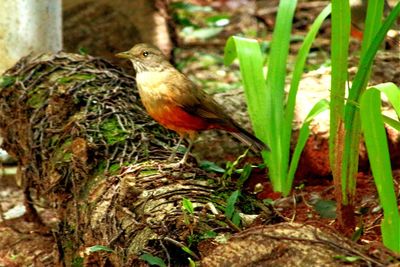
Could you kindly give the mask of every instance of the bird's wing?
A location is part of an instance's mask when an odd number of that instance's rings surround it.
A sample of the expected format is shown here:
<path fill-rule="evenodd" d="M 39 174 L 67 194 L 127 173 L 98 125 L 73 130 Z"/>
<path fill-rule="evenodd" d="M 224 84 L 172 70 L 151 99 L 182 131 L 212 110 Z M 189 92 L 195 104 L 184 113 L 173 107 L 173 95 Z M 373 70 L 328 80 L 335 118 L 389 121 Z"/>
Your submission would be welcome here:
<path fill-rule="evenodd" d="M 175 79 L 173 88 L 175 93 L 171 100 L 181 107 L 187 112 L 194 115 L 210 120 L 221 123 L 222 122 L 226 123 L 231 124 L 231 120 L 213 99 L 213 98 L 200 89 L 184 75 L 180 74 L 178 77 L 179 82 Z"/>
<path fill-rule="evenodd" d="M 175 78 L 173 83 L 167 84 L 168 88 L 174 88 L 174 93 L 169 98 L 170 101 L 187 113 L 197 118 L 201 118 L 208 122 L 210 127 L 206 129 L 218 128 L 228 131 L 240 140 L 251 147 L 254 151 L 258 152 L 264 150 L 270 150 L 263 142 L 244 129 L 225 113 L 223 109 L 215 102 L 213 98 L 197 87 L 187 78 L 182 73 Z M 168 80 L 172 82 L 172 79 Z"/>

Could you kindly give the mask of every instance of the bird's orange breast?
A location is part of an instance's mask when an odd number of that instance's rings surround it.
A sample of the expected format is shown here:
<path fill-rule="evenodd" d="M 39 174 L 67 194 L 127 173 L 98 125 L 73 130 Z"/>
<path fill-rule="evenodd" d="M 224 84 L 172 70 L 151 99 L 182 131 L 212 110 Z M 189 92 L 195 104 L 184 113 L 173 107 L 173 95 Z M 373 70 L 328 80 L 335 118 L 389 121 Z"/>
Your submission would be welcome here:
<path fill-rule="evenodd" d="M 167 128 L 175 131 L 179 133 L 183 133 L 196 132 L 214 128 L 218 128 L 216 126 L 211 124 L 205 119 L 198 116 L 191 115 L 180 107 L 175 105 L 164 104 L 164 105 L 157 108 L 148 109 L 149 115 L 158 122 L 162 125 Z"/>

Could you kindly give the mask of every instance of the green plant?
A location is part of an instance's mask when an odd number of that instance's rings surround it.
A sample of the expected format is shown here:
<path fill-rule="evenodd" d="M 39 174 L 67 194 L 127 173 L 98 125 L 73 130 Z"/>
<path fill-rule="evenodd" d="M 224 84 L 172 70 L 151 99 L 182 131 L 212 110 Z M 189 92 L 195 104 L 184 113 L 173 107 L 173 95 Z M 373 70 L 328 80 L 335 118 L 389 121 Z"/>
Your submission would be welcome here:
<path fill-rule="evenodd" d="M 398 87 L 390 82 L 369 88 L 362 96 L 360 102 L 360 110 L 361 122 L 371 167 L 384 215 L 381 227 L 383 242 L 387 247 L 400 254 L 400 213 L 398 208 L 394 186 L 388 147 L 386 134 L 384 126 L 384 118 L 381 113 L 381 92 L 385 93 L 388 99 L 397 113 L 397 116 L 400 117 L 400 91 Z M 396 127 L 400 132 L 400 122 L 396 121 L 391 121 L 391 125 Z"/>
<path fill-rule="evenodd" d="M 221 179 L 223 180 L 221 181 L 227 181 L 225 180 L 231 181 L 231 180 L 233 173 L 237 171 L 238 170 L 237 168 L 242 159 L 244 159 L 246 156 L 249 150 L 248 148 L 244 153 L 243 153 L 233 162 L 227 161 L 225 171 Z"/>
<path fill-rule="evenodd" d="M 384 218 L 381 226 L 384 244 L 395 251 L 400 252 L 400 217 L 397 206 L 393 185 L 388 147 L 383 122 L 388 123 L 396 129 L 400 129 L 398 121 L 382 116 L 380 109 L 380 91 L 384 91 L 387 95 L 397 113 L 399 113 L 400 100 L 399 89 L 394 85 L 380 85 L 365 91 L 369 78 L 373 60 L 387 32 L 400 13 L 400 3 L 397 4 L 381 26 L 384 2 L 383 0 L 368 0 L 368 6 L 359 69 L 349 90 L 349 97 L 345 102 L 345 85 L 347 81 L 347 65 L 350 24 L 350 10 L 347 1 L 332 0 L 332 66 L 330 155 L 336 191 L 338 220 L 343 228 L 353 228 L 354 224 L 353 204 L 355 195 L 356 177 L 358 170 L 358 161 L 360 137 L 363 129 L 364 135 L 372 170 L 382 206 L 384 211 Z M 344 214 L 350 214 L 347 218 Z"/>
<path fill-rule="evenodd" d="M 341 181 L 342 163 L 342 148 L 344 136 L 343 130 L 344 126 L 344 109 L 345 89 L 347 80 L 348 56 L 348 51 L 350 31 L 350 6 L 348 1 L 332 0 L 332 8 L 331 23 L 332 27 L 331 58 L 331 90 L 330 113 L 330 137 L 329 142 L 331 167 L 334 179 L 337 206 L 339 224 L 344 225 L 342 214 L 342 202 L 347 203 L 346 198 L 342 196 L 342 192 L 346 187 L 346 181 Z"/>
<path fill-rule="evenodd" d="M 330 151 L 331 165 L 334 178 L 336 199 L 338 204 L 337 211 L 339 224 L 344 228 L 354 228 L 355 222 L 353 211 L 353 206 L 356 184 L 356 177 L 358 170 L 358 164 L 359 146 L 361 134 L 361 127 L 359 111 L 359 100 L 367 85 L 373 60 L 387 32 L 399 13 L 400 7 L 398 3 L 384 23 L 380 28 L 382 18 L 384 1 L 382 0 L 369 0 L 360 60 L 359 69 L 349 90 L 349 94 L 347 102 L 345 98 L 345 86 L 348 79 L 347 69 L 350 26 L 350 9 L 348 1 L 332 0 L 332 41 L 331 48 L 332 52 L 331 56 L 332 66 L 331 99 Z"/>
<path fill-rule="evenodd" d="M 167 266 L 164 261 L 160 258 L 152 255 L 148 253 L 144 253 L 138 258 L 148 263 L 149 265 L 154 266 L 165 267 Z"/>
<path fill-rule="evenodd" d="M 86 254 L 88 254 L 101 251 L 108 252 L 115 252 L 112 249 L 106 246 L 100 245 L 95 245 L 90 247 L 89 247 L 85 249 Z"/>
<path fill-rule="evenodd" d="M 189 225 L 191 221 L 190 218 L 194 216 L 194 210 L 193 203 L 188 199 L 184 197 L 182 200 L 182 209 L 184 217 L 184 223 L 187 225 Z"/>
<path fill-rule="evenodd" d="M 226 218 L 230 220 L 237 226 L 239 226 L 240 222 L 240 218 L 239 214 L 235 208 L 235 205 L 239 196 L 240 196 L 240 190 L 236 190 L 231 194 L 227 200 L 227 205 L 225 210 L 225 214 Z"/>
<path fill-rule="evenodd" d="M 238 56 L 250 118 L 256 135 L 271 147 L 271 152 L 263 152 L 262 156 L 269 169 L 269 174 L 274 190 L 286 195 L 290 193 L 295 172 L 301 154 L 309 134 L 309 125 L 313 117 L 328 108 L 327 100 L 322 100 L 315 105 L 310 112 L 300 131 L 299 138 L 292 156 L 290 158 L 290 149 L 292 133 L 292 124 L 299 82 L 302 74 L 307 56 L 312 43 L 323 21 L 330 13 L 330 5 L 323 10 L 312 25 L 298 53 L 296 61 L 289 93 L 286 102 L 284 92 L 287 60 L 290 40 L 291 24 L 297 1 L 287 0 L 281 0 L 279 6 L 275 29 L 268 61 L 268 72 L 265 80 L 263 70 L 263 59 L 259 44 L 254 40 L 233 36 L 226 42 L 224 62 L 227 66 Z"/>

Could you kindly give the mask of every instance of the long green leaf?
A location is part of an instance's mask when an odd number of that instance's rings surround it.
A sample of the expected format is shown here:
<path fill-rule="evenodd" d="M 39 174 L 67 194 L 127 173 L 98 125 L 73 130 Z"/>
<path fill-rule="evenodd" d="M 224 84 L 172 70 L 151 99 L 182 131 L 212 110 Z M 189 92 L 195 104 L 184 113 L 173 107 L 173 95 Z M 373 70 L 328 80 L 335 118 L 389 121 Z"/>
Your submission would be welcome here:
<path fill-rule="evenodd" d="M 400 252 L 400 218 L 391 170 L 390 160 L 386 134 L 381 113 L 381 106 L 380 91 L 374 87 L 365 92 L 361 98 L 360 107 L 360 112 L 365 140 L 372 171 L 377 188 L 380 200 L 384 213 L 384 218 L 381 226 L 383 241 L 386 246 L 396 252 Z M 397 88 L 391 88 L 397 90 Z"/>
<path fill-rule="evenodd" d="M 368 14 L 372 12 L 372 15 L 366 17 L 370 20 L 365 26 L 374 28 L 366 31 L 372 34 L 377 33 L 374 38 L 366 36 L 366 40 L 371 40 L 370 44 L 363 42 L 363 53 L 360 62 L 359 69 L 354 79 L 353 84 L 350 90 L 348 99 L 345 110 L 345 127 L 346 131 L 345 136 L 345 144 L 343 157 L 342 178 L 342 182 L 344 197 L 344 203 L 346 203 L 347 192 L 352 196 L 355 192 L 355 179 L 358 169 L 358 158 L 359 144 L 361 129 L 359 116 L 354 103 L 358 102 L 360 95 L 365 89 L 369 76 L 374 57 L 388 31 L 400 12 L 400 3 L 397 4 L 379 29 L 383 7 L 383 0 L 370 0 L 368 6 Z"/>
<path fill-rule="evenodd" d="M 393 119 L 387 116 L 383 115 L 382 118 L 383 116 L 383 121 L 387 124 L 392 127 L 398 131 L 400 131 L 400 122 Z"/>
<path fill-rule="evenodd" d="M 307 116 L 300 130 L 298 139 L 292 157 L 288 174 L 288 179 L 286 189 L 289 191 L 282 192 L 286 195 L 289 194 L 292 186 L 294 177 L 298 164 L 300 157 L 305 145 L 309 135 L 310 131 L 309 127 L 312 120 L 319 114 L 329 109 L 329 102 L 323 99 L 316 103 Z"/>
<path fill-rule="evenodd" d="M 289 51 L 289 47 L 291 36 L 291 28 L 295 9 L 297 4 L 297 0 L 280 0 L 279 4 L 276 22 L 274 30 L 268 62 L 268 66 L 266 83 L 267 95 L 266 101 L 269 115 L 265 118 L 268 122 L 269 128 L 267 140 L 270 141 L 271 153 L 266 152 L 262 153 L 264 160 L 268 165 L 270 178 L 273 184 L 275 191 L 283 192 L 286 185 L 285 176 L 286 178 L 289 162 L 288 151 L 286 151 L 282 143 L 283 133 L 283 127 L 282 122 L 284 119 L 284 93 L 287 59 Z"/>
<path fill-rule="evenodd" d="M 294 116 L 294 112 L 296 103 L 296 98 L 301 77 L 303 73 L 304 67 L 309 51 L 322 23 L 331 12 L 331 5 L 329 4 L 318 16 L 310 28 L 298 53 L 293 73 L 286 106 L 284 118 L 282 140 L 282 147 L 283 158 L 289 159 L 292 131 L 292 124 Z M 304 144 L 299 146 L 299 144 L 296 145 L 296 149 L 299 148 L 299 151 L 295 151 L 291 161 L 284 188 L 284 195 L 288 194 L 293 181 L 294 174 L 297 168 L 299 158 L 304 147 L 306 139 L 304 140 Z M 298 140 L 303 141 L 300 137 Z M 304 128 L 308 130 L 308 126 Z M 307 137 L 309 132 L 307 131 Z"/>
<path fill-rule="evenodd" d="M 225 215 L 228 219 L 232 219 L 232 218 L 234 214 L 235 209 L 235 205 L 240 194 L 240 192 L 241 191 L 237 190 L 230 195 L 227 201 L 227 205 L 225 211 Z"/>
<path fill-rule="evenodd" d="M 151 265 L 155 265 L 161 267 L 165 267 L 167 266 L 162 259 L 156 256 L 150 255 L 152 254 L 144 253 L 138 258 L 146 262 Z"/>
<path fill-rule="evenodd" d="M 369 72 L 373 62 L 373 60 L 387 33 L 391 26 L 395 21 L 399 15 L 400 11 L 400 1 L 393 9 L 382 25 L 377 33 L 372 40 L 370 44 L 366 50 L 365 55 L 361 57 L 359 69 L 355 77 L 349 94 L 348 103 L 349 103 L 346 107 L 346 117 L 350 119 L 352 118 L 352 113 L 354 115 L 355 107 L 352 103 L 358 102 L 364 83 L 368 78 Z M 380 20 L 377 24 L 379 25 Z"/>
<path fill-rule="evenodd" d="M 346 89 L 348 61 L 348 53 L 350 29 L 350 8 L 349 1 L 336 0 L 332 0 L 331 31 L 332 29 L 331 38 L 332 39 L 331 46 L 331 83 L 330 106 L 330 121 L 329 144 L 329 153 L 330 163 L 333 175 L 335 187 L 335 194 L 337 198 L 338 208 L 346 197 L 344 183 L 342 176 L 343 155 L 342 150 L 344 146 L 343 133 L 344 111 L 345 87 Z M 339 217 L 339 223 L 343 219 Z"/>
<path fill-rule="evenodd" d="M 340 172 L 341 162 L 335 162 L 340 160 L 340 154 L 338 158 L 336 149 L 341 145 L 338 141 L 338 137 L 340 126 L 344 119 L 344 110 L 345 88 L 347 79 L 348 57 L 348 53 L 350 29 L 350 10 L 349 1 L 336 0 L 332 0 L 332 13 L 331 17 L 332 31 L 331 35 L 332 40 L 331 47 L 331 60 L 332 68 L 331 75 L 330 116 L 330 133 L 329 142 L 331 166 L 335 180 L 340 179 Z"/>
<path fill-rule="evenodd" d="M 106 246 L 102 245 L 96 245 L 86 248 L 85 252 L 89 254 L 92 253 L 102 251 L 109 252 L 113 252 L 115 251 L 110 248 Z"/>
<path fill-rule="evenodd" d="M 372 86 L 375 88 L 378 90 L 379 90 L 385 94 L 392 106 L 396 112 L 398 117 L 400 117 L 400 90 L 394 83 L 388 82 L 390 83 L 384 83 Z"/>
<path fill-rule="evenodd" d="M 264 142 L 267 143 L 267 131 L 268 127 L 266 118 L 268 113 L 268 108 L 265 102 L 267 95 L 263 70 L 263 61 L 261 51 L 258 43 L 256 40 L 233 36 L 228 39 L 225 48 L 224 61 L 225 65 L 230 65 L 237 56 L 240 64 L 240 69 L 244 86 L 246 99 L 249 114 L 255 134 L 259 138 Z"/>
<path fill-rule="evenodd" d="M 385 94 L 388 99 L 388 100 L 392 105 L 393 108 L 396 112 L 399 119 L 400 121 L 400 89 L 393 83 L 383 83 L 381 84 L 375 85 L 372 87 L 381 91 L 381 92 Z M 393 119 L 384 115 L 382 115 L 383 117 L 383 121 L 395 129 L 400 132 L 400 122 Z"/>
<path fill-rule="evenodd" d="M 189 214 L 194 215 L 194 210 L 193 203 L 189 200 L 191 199 L 188 199 L 184 197 L 183 197 L 182 201 L 182 205 L 183 209 L 189 213 Z"/>
<path fill-rule="evenodd" d="M 285 136 L 289 141 L 291 137 L 290 135 L 294 116 L 294 111 L 296 103 L 296 98 L 301 77 L 303 73 L 305 62 L 309 53 L 309 51 L 322 23 L 331 12 L 331 5 L 329 4 L 319 15 L 314 22 L 310 28 L 298 53 L 293 73 L 285 111 L 285 116 L 284 127 L 286 132 Z"/>

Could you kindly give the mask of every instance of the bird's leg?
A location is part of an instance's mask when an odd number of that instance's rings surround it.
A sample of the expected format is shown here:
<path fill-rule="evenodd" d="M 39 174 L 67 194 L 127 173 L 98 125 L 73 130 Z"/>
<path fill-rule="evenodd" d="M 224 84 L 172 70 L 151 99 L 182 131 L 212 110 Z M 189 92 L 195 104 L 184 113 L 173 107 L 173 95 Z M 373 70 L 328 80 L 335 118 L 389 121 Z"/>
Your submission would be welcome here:
<path fill-rule="evenodd" d="M 173 161 L 175 157 L 177 150 L 178 150 L 181 143 L 185 137 L 185 135 L 184 134 L 180 134 L 180 138 L 172 153 L 168 159 L 169 162 Z"/>
<path fill-rule="evenodd" d="M 179 162 L 179 163 L 177 164 L 182 165 L 186 164 L 187 159 L 191 149 L 193 145 L 193 139 L 190 138 L 189 141 L 189 145 L 183 157 Z"/>

